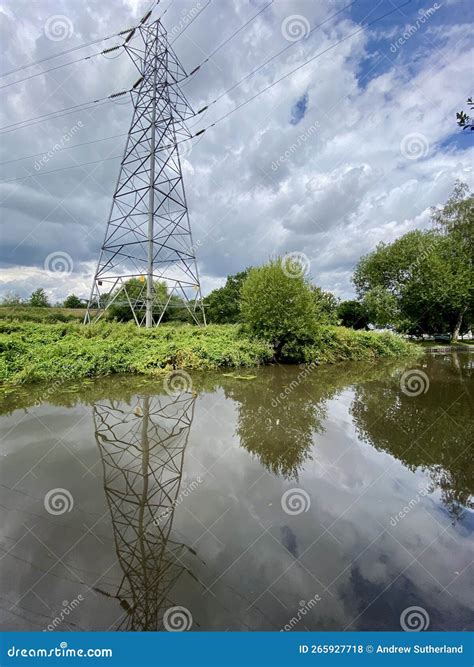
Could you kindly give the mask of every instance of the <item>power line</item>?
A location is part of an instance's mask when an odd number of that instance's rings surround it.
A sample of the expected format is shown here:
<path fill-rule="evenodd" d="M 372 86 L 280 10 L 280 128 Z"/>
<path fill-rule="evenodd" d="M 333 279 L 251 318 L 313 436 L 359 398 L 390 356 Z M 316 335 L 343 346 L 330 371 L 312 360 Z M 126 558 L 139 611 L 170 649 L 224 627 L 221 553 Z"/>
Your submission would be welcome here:
<path fill-rule="evenodd" d="M 84 111 L 96 105 L 101 105 L 109 102 L 118 97 L 131 92 L 130 90 L 125 90 L 107 96 L 62 109 L 50 112 L 28 119 L 23 120 L 6 126 L 0 127 L 0 135 L 8 133 L 18 129 L 22 129 L 46 120 L 54 120 L 57 118 L 74 113 L 77 111 Z"/>
<path fill-rule="evenodd" d="M 66 167 L 62 167 L 57 169 L 38 172 L 38 173 L 16 178 L 3 181 L 0 181 L 0 184 L 4 184 L 18 181 L 25 180 L 34 176 L 40 176 L 48 174 L 55 173 L 66 170 L 100 163 L 101 162 L 107 161 L 115 159 L 122 158 L 122 155 L 117 155 L 106 158 L 84 163 L 80 163 Z"/>
<path fill-rule="evenodd" d="M 277 84 L 292 74 L 301 69 L 316 59 L 320 57 L 343 42 L 353 37 L 368 27 L 387 17 L 409 4 L 410 4 L 411 0 L 407 0 L 407 1 L 375 19 L 363 25 L 357 30 L 336 42 L 322 51 L 301 64 L 278 79 L 261 90 L 251 97 L 241 103 L 219 118 L 214 122 L 205 128 L 197 132 L 191 139 L 203 134 L 204 132 L 213 127 L 242 107 L 246 105 Z M 188 139 L 182 140 L 187 142 Z"/>
<path fill-rule="evenodd" d="M 148 11 L 137 25 L 105 37 L 99 38 L 90 42 L 79 45 L 58 53 L 46 57 L 38 60 L 27 63 L 19 67 L 0 74 L 0 77 L 6 76 L 23 70 L 28 68 L 56 58 L 96 44 L 110 39 L 130 33 L 144 23 L 150 16 L 161 0 L 155 0 L 152 5 L 150 10 Z"/>
<path fill-rule="evenodd" d="M 265 6 L 242 25 L 218 46 L 199 64 L 192 70 L 186 78 L 188 79 L 192 76 L 203 66 L 223 47 L 227 44 L 239 33 L 256 18 L 270 6 L 275 2 L 272 0 L 265 5 Z M 187 81 L 184 85 L 190 81 Z"/>
<path fill-rule="evenodd" d="M 203 111 L 208 109 L 211 106 L 215 104 L 226 95 L 262 69 L 271 62 L 296 44 L 296 41 L 292 42 L 280 51 L 272 56 L 259 66 L 230 87 L 211 102 L 203 107 L 196 115 Z M 330 21 L 353 5 L 358 0 L 353 0 L 353 1 L 311 29 L 308 33 L 307 37 L 325 24 Z"/>
<path fill-rule="evenodd" d="M 192 24 L 206 8 L 210 5 L 212 0 L 208 0 L 208 1 L 198 12 L 186 26 L 180 32 L 174 39 L 170 44 L 172 46 L 176 41 Z"/>
<path fill-rule="evenodd" d="M 76 144 L 61 147 L 61 151 L 80 147 L 93 144 L 111 139 L 120 138 L 127 135 L 128 133 L 119 134 L 110 136 Z M 0 166 L 5 166 L 5 165 L 38 157 L 43 156 L 48 153 L 49 149 L 38 153 L 2 162 L 0 162 Z"/>

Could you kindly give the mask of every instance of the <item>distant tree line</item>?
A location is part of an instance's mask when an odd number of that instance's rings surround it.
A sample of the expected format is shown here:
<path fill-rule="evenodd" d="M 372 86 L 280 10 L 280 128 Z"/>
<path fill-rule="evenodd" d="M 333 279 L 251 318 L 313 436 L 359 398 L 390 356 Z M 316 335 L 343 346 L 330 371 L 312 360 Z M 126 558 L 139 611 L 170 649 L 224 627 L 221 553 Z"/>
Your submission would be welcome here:
<path fill-rule="evenodd" d="M 305 340 L 305 329 L 311 336 L 315 326 L 340 324 L 355 329 L 363 329 L 370 326 L 392 328 L 402 333 L 417 334 L 448 333 L 456 341 L 462 332 L 473 327 L 474 297 L 474 197 L 466 184 L 458 181 L 444 206 L 432 209 L 432 225 L 430 229 L 411 231 L 391 243 L 380 243 L 374 250 L 359 260 L 352 277 L 358 299 L 341 301 L 331 293 L 311 283 L 302 275 L 287 275 L 280 257 L 259 268 L 248 268 L 227 278 L 225 285 L 212 291 L 204 300 L 207 322 L 216 324 L 243 323 L 256 333 L 272 341 L 278 354 L 289 347 L 289 340 Z M 176 295 L 170 296 L 165 282 L 156 282 L 154 286 L 156 310 L 168 303 L 163 321 L 190 322 L 191 318 L 184 301 Z M 128 321 L 134 318 L 127 300 L 118 298 L 108 309 L 108 317 L 120 321 Z M 133 278 L 126 282 L 127 294 L 132 302 L 140 301 L 144 286 L 143 280 Z M 50 307 L 44 288 L 37 288 L 25 303 L 35 307 Z M 72 293 L 59 305 L 68 308 L 84 308 L 87 304 Z M 19 305 L 23 303 L 17 296 L 4 297 L 3 305 Z"/>

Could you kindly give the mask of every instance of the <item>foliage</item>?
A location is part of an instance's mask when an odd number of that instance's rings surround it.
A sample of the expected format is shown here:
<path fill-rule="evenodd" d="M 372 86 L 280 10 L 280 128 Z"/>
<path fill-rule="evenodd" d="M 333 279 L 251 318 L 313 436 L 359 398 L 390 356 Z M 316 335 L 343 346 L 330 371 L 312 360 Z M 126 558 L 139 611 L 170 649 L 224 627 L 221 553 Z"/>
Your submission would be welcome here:
<path fill-rule="evenodd" d="M 408 233 L 390 244 L 379 244 L 375 251 L 362 258 L 357 265 L 353 278 L 358 294 L 369 310 L 369 316 L 375 319 L 377 324 L 385 324 L 389 322 L 410 333 L 433 333 L 447 331 L 452 332 L 453 340 L 457 339 L 463 323 L 467 324 L 471 321 L 474 307 L 473 276 L 474 200 L 463 183 L 456 183 L 453 193 L 442 208 L 433 210 L 432 217 L 434 229 L 427 231 L 416 230 Z"/>
<path fill-rule="evenodd" d="M 241 293 L 241 310 L 243 319 L 249 332 L 271 344 L 275 352 L 276 358 L 285 358 L 290 359 L 298 357 L 302 345 L 311 338 L 311 334 L 316 325 L 315 316 L 315 300 L 310 287 L 302 275 L 291 275 L 285 272 L 281 259 L 276 259 L 261 267 L 251 269 L 242 286 Z"/>
<path fill-rule="evenodd" d="M 29 301 L 30 306 L 37 307 L 49 307 L 50 305 L 48 298 L 44 289 L 42 288 L 37 288 L 31 295 Z"/>
<path fill-rule="evenodd" d="M 3 381 L 16 383 L 55 380 L 76 380 L 81 378 L 125 373 L 158 374 L 174 368 L 210 369 L 252 366 L 271 361 L 273 349 L 269 343 L 250 336 L 238 325 L 211 325 L 207 327 L 166 325 L 152 329 L 140 328 L 131 323 L 100 322 L 91 326 L 72 323 L 43 324 L 2 320 L 0 324 L 0 377 Z M 315 329 L 300 352 L 300 361 L 314 361 L 320 363 L 332 363 L 344 360 L 369 360 L 379 356 L 393 356 L 412 353 L 416 347 L 396 335 L 354 331 L 340 327 L 325 326 Z"/>
<path fill-rule="evenodd" d="M 134 306 L 145 302 L 146 291 L 147 287 L 146 282 L 136 278 L 132 278 L 125 282 L 124 288 L 125 292 L 121 287 L 116 289 L 117 298 L 108 309 L 108 318 L 124 322 L 133 320 L 133 315 L 132 310 L 128 302 L 128 298 Z M 154 282 L 154 309 L 161 313 L 161 307 L 168 301 L 168 292 L 165 282 Z M 145 307 L 143 307 L 137 316 L 141 319 L 145 313 Z"/>
<path fill-rule="evenodd" d="M 80 298 L 73 294 L 71 294 L 64 300 L 63 307 L 72 309 L 79 308 L 84 308 L 84 304 L 82 300 Z"/>
<path fill-rule="evenodd" d="M 224 286 L 214 290 L 204 298 L 206 317 L 208 322 L 221 324 L 238 322 L 240 318 L 240 295 L 242 285 L 248 274 L 250 269 L 247 269 L 234 275 L 228 276 Z"/>
<path fill-rule="evenodd" d="M 349 327 L 355 329 L 364 329 L 369 322 L 367 312 L 363 304 L 355 300 L 348 300 L 346 301 L 342 301 L 338 306 L 337 311 L 337 315 L 342 326 Z"/>
<path fill-rule="evenodd" d="M 325 291 L 321 288 L 312 284 L 311 289 L 315 305 L 315 317 L 317 322 L 321 324 L 338 324 L 338 319 L 337 309 L 339 304 L 337 297 L 329 291 Z"/>
<path fill-rule="evenodd" d="M 469 116 L 464 110 L 460 110 L 462 111 L 456 113 L 457 123 L 463 130 L 468 129 L 474 132 L 474 119 Z M 467 102 L 468 106 L 469 104 L 470 110 L 474 110 L 474 101 L 473 97 L 468 97 Z"/>
<path fill-rule="evenodd" d="M 10 307 L 22 305 L 23 301 L 21 297 L 17 294 L 13 293 L 8 293 L 3 296 L 1 301 L 1 305 L 4 306 L 10 306 Z"/>
<path fill-rule="evenodd" d="M 17 306 L 0 306 L 0 320 L 10 320 L 50 323 L 56 322 L 83 321 L 85 313 L 85 309 L 71 309 L 51 307 L 46 309 L 34 307 L 27 305 L 21 305 Z"/>

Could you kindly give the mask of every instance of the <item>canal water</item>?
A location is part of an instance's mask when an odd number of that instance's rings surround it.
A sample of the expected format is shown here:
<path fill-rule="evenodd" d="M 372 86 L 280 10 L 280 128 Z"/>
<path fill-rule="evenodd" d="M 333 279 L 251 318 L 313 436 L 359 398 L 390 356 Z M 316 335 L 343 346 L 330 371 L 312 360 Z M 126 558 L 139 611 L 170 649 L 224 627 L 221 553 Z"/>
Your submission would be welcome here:
<path fill-rule="evenodd" d="M 166 379 L 116 377 L 73 385 L 56 383 L 13 390 L 2 403 L 1 530 L 0 614 L 2 630 L 397 630 L 404 629 L 453 630 L 472 629 L 474 502 L 473 432 L 474 360 L 473 354 L 426 355 L 421 361 L 338 365 L 330 367 L 277 366 L 227 373 L 178 373 Z"/>

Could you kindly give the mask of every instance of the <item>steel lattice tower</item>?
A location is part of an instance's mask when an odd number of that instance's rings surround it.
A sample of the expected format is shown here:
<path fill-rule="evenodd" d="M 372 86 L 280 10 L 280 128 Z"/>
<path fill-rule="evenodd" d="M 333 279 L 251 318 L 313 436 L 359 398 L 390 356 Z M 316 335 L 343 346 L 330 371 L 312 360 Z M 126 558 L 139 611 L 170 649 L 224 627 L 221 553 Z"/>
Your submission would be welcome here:
<path fill-rule="evenodd" d="M 163 24 L 158 20 L 150 24 L 143 23 L 127 37 L 125 48 L 141 75 L 130 92 L 134 106 L 133 114 L 96 273 L 93 282 L 85 322 L 96 321 L 112 304 L 128 306 L 131 310 L 136 324 L 151 327 L 160 323 L 167 308 L 185 306 L 196 323 L 206 323 L 198 272 L 189 219 L 179 152 L 179 142 L 189 140 L 191 135 L 184 122 L 194 114 L 178 83 L 187 76 L 169 43 Z M 168 291 L 166 297 L 159 297 L 158 282 L 165 282 Z M 127 44 L 133 35 L 134 41 Z"/>
<path fill-rule="evenodd" d="M 122 580 L 115 594 L 106 593 L 118 599 L 126 613 L 116 629 L 154 631 L 163 629 L 163 615 L 174 603 L 171 598 L 175 584 L 187 570 L 182 560 L 190 551 L 186 545 L 172 539 L 172 527 L 175 509 L 179 502 L 184 456 L 194 414 L 195 397 L 187 393 L 176 397 L 146 395 L 138 399 L 135 409 L 128 412 L 123 403 L 112 400 L 95 404 L 93 409 L 96 441 L 99 447 L 103 466 L 105 492 L 111 516 L 118 560 L 123 573 Z"/>

